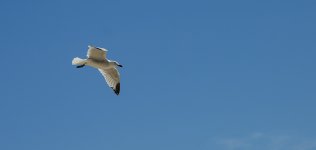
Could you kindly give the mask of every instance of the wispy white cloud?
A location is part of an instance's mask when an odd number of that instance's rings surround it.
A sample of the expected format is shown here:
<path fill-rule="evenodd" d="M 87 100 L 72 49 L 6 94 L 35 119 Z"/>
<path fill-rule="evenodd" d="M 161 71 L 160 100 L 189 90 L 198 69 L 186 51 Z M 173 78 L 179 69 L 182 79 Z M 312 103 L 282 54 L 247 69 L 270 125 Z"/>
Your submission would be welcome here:
<path fill-rule="evenodd" d="M 207 149 L 228 150 L 316 150 L 316 138 L 299 137 L 288 135 L 287 135 L 265 134 L 260 132 L 255 132 L 257 133 L 250 134 L 246 136 L 240 137 L 226 137 L 218 138 L 220 137 L 213 138 L 209 141 L 207 145 Z"/>

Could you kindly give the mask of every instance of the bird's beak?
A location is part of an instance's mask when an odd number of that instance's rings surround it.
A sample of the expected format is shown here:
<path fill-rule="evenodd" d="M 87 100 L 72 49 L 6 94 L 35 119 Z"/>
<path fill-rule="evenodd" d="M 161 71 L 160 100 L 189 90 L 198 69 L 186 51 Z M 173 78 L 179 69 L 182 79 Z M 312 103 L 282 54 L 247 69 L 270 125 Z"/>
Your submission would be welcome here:
<path fill-rule="evenodd" d="M 124 67 L 122 65 L 118 65 L 120 67 Z"/>

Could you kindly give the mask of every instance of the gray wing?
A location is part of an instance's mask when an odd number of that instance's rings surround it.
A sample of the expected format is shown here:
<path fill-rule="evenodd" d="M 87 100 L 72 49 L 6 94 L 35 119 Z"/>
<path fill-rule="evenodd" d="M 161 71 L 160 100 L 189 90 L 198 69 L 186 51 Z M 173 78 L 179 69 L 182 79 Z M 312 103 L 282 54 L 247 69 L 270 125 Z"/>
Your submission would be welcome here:
<path fill-rule="evenodd" d="M 106 49 L 97 47 L 89 46 L 88 46 L 89 48 L 87 53 L 87 57 L 92 59 L 102 61 L 106 59 L 106 55 L 107 51 Z"/>
<path fill-rule="evenodd" d="M 113 90 L 118 96 L 120 92 L 120 76 L 118 70 L 116 68 L 112 68 L 110 69 L 98 69 L 101 73 L 105 79 L 107 83 Z"/>

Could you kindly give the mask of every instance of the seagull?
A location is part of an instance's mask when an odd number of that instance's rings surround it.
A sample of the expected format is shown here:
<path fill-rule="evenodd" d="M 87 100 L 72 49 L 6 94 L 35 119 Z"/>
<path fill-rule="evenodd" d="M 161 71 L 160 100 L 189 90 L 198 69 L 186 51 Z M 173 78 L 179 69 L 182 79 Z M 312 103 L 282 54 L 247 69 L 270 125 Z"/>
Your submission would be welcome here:
<path fill-rule="evenodd" d="M 112 88 L 116 95 L 119 95 L 120 91 L 120 75 L 116 67 L 124 67 L 121 65 L 116 61 L 108 60 L 106 57 L 108 49 L 97 47 L 91 46 L 89 44 L 88 49 L 89 47 L 87 54 L 87 59 L 82 59 L 78 57 L 74 58 L 72 61 L 72 65 L 76 65 L 76 68 L 81 68 L 87 65 L 95 68 L 98 69 L 105 79 L 108 86 Z"/>

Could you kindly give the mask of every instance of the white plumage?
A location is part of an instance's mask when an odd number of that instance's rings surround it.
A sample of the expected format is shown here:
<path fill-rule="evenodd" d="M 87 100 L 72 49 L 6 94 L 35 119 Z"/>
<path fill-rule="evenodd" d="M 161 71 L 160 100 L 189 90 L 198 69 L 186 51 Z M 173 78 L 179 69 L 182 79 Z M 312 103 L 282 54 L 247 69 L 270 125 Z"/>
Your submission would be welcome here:
<path fill-rule="evenodd" d="M 111 87 L 116 94 L 119 95 L 120 91 L 120 75 L 116 67 L 123 67 L 118 62 L 109 60 L 106 58 L 107 50 L 103 48 L 88 46 L 89 48 L 87 54 L 87 59 L 82 59 L 77 57 L 72 60 L 72 65 L 76 65 L 78 67 L 76 68 L 81 68 L 85 66 L 85 65 L 93 67 L 98 69 L 101 73 L 105 79 L 107 84 Z"/>
<path fill-rule="evenodd" d="M 77 57 L 73 59 L 72 64 L 74 65 L 78 65 L 79 66 L 84 65 L 86 61 L 85 60 L 78 57 Z"/>

